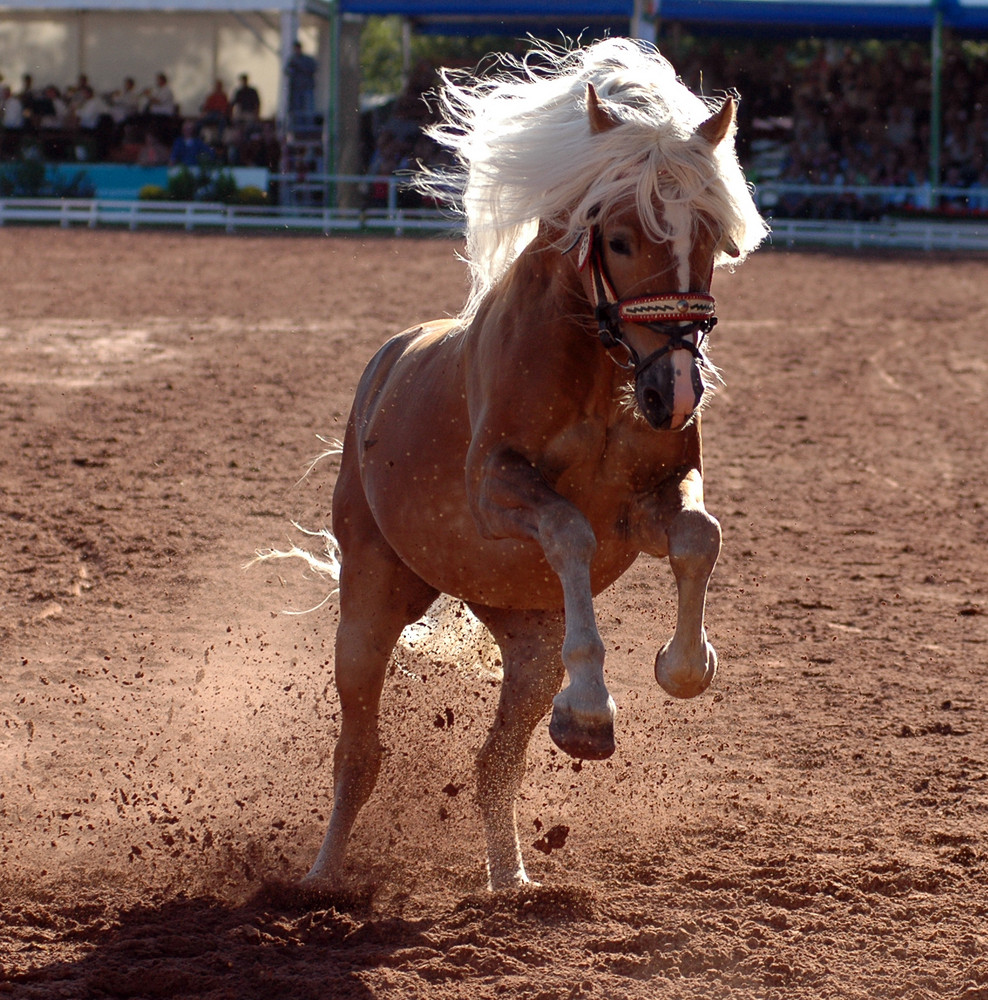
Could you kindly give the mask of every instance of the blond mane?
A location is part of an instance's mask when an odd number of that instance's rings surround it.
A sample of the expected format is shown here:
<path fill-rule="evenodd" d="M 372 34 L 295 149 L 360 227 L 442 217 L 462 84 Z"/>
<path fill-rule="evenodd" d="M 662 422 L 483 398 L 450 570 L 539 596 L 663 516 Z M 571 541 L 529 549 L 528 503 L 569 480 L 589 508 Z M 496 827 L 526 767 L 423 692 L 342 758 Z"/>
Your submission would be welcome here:
<path fill-rule="evenodd" d="M 462 315 L 471 316 L 483 298 L 495 287 L 544 221 L 561 232 L 560 246 L 569 242 L 595 218 L 634 198 L 643 226 L 655 239 L 667 238 L 660 207 L 663 203 L 684 202 L 711 222 L 738 250 L 741 259 L 759 244 L 767 232 L 737 160 L 732 134 L 714 149 L 695 131 L 720 105 L 692 94 L 677 78 L 672 65 L 650 44 L 614 37 L 585 47 L 537 44 L 523 60 L 503 55 L 482 76 L 443 70 L 439 98 L 444 116 L 429 134 L 453 151 L 457 165 L 451 170 L 425 170 L 415 181 L 420 190 L 445 200 L 461 192 L 459 206 L 465 218 L 472 287 Z M 620 126 L 596 134 L 590 128 L 587 108 L 587 84 L 592 84 L 604 109 Z M 733 259 L 721 253 L 717 265 Z"/>

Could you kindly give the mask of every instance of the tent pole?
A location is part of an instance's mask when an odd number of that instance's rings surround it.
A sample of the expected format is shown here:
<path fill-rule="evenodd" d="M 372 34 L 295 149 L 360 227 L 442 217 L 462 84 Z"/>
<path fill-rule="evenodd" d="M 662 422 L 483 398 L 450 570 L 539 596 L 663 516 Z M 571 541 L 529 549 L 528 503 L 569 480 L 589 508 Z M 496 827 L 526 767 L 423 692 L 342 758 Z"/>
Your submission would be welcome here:
<path fill-rule="evenodd" d="M 219 18 L 215 15 L 211 15 L 212 29 L 212 41 L 211 64 L 212 74 L 211 79 L 211 83 L 219 79 L 220 75 L 219 67 L 220 37 L 221 27 Z"/>
<path fill-rule="evenodd" d="M 635 0 L 633 10 L 631 26 L 631 32 L 633 37 L 656 43 L 657 36 L 659 0 Z"/>
<path fill-rule="evenodd" d="M 79 12 L 77 23 L 76 80 L 82 74 L 88 74 L 88 69 L 86 55 L 87 39 L 86 39 L 88 23 L 87 12 L 83 10 Z"/>
<path fill-rule="evenodd" d="M 401 19 L 401 44 L 402 66 L 401 78 L 403 87 L 407 85 L 411 74 L 412 48 L 412 30 L 410 18 L 405 17 Z"/>
<path fill-rule="evenodd" d="M 338 0 L 333 0 L 330 13 L 330 58 L 331 62 L 329 75 L 326 154 L 326 170 L 329 175 L 337 174 L 338 154 L 341 124 L 339 110 L 341 39 L 341 14 Z"/>
<path fill-rule="evenodd" d="M 937 0 L 934 9 L 934 20 L 931 41 L 931 88 L 929 181 L 931 192 L 931 208 L 936 206 L 936 192 L 940 185 L 941 175 L 942 107 L 943 22 L 943 13 L 942 2 Z"/>

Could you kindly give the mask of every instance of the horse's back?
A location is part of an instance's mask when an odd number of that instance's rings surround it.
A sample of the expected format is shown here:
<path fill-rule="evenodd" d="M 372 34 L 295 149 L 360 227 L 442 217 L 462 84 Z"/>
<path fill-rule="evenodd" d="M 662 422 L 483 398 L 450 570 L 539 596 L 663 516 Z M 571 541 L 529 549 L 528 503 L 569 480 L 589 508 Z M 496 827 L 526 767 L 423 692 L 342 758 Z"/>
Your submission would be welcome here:
<path fill-rule="evenodd" d="M 423 377 L 418 372 L 432 355 L 442 350 L 441 346 L 457 326 L 456 321 L 447 319 L 428 322 L 414 326 L 390 338 L 376 353 L 368 363 L 359 381 L 351 411 L 351 419 L 360 430 L 374 421 L 380 407 L 387 407 L 389 394 L 404 375 L 408 377 L 411 369 L 416 369 L 415 380 Z"/>
<path fill-rule="evenodd" d="M 449 552 L 449 542 L 464 544 L 475 531 L 466 496 L 464 467 L 471 436 L 464 391 L 462 348 L 454 320 L 438 320 L 407 329 L 384 344 L 367 365 L 357 387 L 345 438 L 341 472 L 334 500 L 334 523 L 341 490 L 350 493 L 358 487 L 380 533 L 411 568 L 423 570 L 422 539 Z"/>

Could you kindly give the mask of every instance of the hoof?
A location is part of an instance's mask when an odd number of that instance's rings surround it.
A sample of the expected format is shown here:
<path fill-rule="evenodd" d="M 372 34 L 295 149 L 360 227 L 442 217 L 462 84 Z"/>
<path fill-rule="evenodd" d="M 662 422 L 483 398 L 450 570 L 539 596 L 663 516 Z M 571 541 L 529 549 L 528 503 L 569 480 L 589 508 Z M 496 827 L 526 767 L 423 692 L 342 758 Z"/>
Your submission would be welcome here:
<path fill-rule="evenodd" d="M 613 719 L 593 725 L 580 724 L 576 720 L 573 713 L 554 707 L 549 727 L 549 734 L 555 745 L 573 758 L 589 760 L 600 760 L 608 758 L 614 753 L 615 743 Z"/>
<path fill-rule="evenodd" d="M 655 676 L 658 683 L 668 694 L 681 699 L 693 698 L 705 691 L 712 681 L 716 673 L 718 661 L 716 652 L 710 644 L 704 641 L 701 650 L 702 662 L 690 663 L 673 663 L 670 654 L 672 642 L 670 640 L 657 654 L 655 664 Z"/>
<path fill-rule="evenodd" d="M 523 869 L 520 873 L 516 872 L 502 873 L 496 876 L 492 872 L 488 878 L 488 892 L 506 892 L 527 889 L 540 888 L 540 883 L 530 880 Z"/>

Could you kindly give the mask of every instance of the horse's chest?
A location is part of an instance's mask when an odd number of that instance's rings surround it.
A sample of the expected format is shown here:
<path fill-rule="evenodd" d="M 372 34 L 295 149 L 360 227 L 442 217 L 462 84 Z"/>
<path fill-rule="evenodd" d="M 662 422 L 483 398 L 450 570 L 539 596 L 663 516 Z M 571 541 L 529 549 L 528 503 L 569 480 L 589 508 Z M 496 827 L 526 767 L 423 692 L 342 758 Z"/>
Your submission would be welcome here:
<path fill-rule="evenodd" d="M 553 441 L 544 456 L 543 474 L 554 490 L 573 502 L 591 521 L 597 530 L 623 536 L 627 529 L 630 509 L 639 497 L 657 488 L 672 472 L 676 462 L 657 452 L 652 441 L 643 436 L 603 432 L 591 433 L 585 428 L 583 433 L 568 433 Z M 673 458 L 678 459 L 680 450 L 677 446 Z"/>

